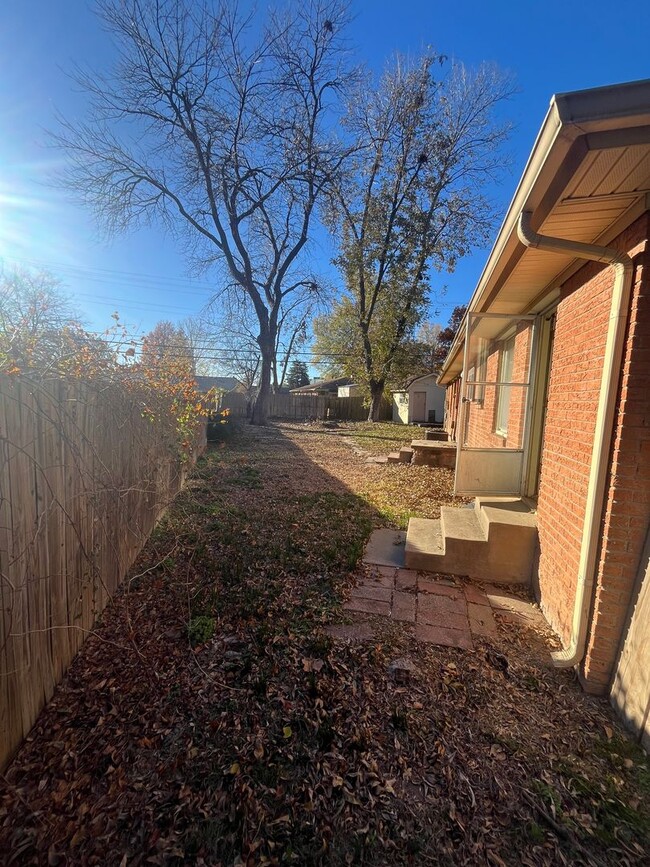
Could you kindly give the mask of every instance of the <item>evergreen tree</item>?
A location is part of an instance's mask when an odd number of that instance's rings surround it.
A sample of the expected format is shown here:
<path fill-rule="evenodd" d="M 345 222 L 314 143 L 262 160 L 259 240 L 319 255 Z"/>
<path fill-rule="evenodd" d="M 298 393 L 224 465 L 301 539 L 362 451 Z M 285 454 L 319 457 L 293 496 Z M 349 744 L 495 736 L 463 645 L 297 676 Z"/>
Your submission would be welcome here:
<path fill-rule="evenodd" d="M 294 360 L 291 364 L 287 379 L 287 382 L 290 389 L 297 388 L 304 386 L 309 385 L 310 381 L 307 364 L 303 361 Z"/>

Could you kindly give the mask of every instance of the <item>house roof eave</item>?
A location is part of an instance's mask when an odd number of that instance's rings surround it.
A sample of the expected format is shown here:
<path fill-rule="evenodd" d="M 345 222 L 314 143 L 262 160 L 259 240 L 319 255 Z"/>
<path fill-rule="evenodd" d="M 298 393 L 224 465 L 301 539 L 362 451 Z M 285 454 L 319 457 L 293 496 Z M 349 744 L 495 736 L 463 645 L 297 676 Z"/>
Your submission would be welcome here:
<path fill-rule="evenodd" d="M 530 252 L 517 238 L 517 221 L 522 210 L 532 211 L 534 229 L 538 231 L 562 201 L 567 185 L 594 150 L 650 144 L 650 80 L 646 80 L 554 96 L 478 283 L 471 297 L 468 307 L 437 380 L 440 385 L 450 384 L 462 370 L 462 351 L 467 314 L 471 312 L 487 312 L 495 302 L 522 260 L 533 261 Z M 531 280 L 528 291 L 525 285 L 518 288 L 518 302 L 511 305 L 513 314 L 528 312 L 540 294 L 540 286 Z M 631 204 L 624 212 L 631 223 L 634 209 Z M 559 271 L 566 280 L 567 266 L 574 263 L 566 263 Z M 603 240 L 601 229 L 592 242 Z M 579 208 L 579 199 L 573 199 L 574 207 Z M 597 197 L 589 199 L 592 207 Z"/>

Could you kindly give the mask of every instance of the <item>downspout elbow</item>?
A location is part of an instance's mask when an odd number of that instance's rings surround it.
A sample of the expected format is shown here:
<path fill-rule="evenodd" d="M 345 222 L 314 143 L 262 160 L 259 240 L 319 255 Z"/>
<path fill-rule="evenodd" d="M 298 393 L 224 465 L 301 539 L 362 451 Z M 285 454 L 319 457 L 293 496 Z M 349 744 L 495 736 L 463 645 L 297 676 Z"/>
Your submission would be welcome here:
<path fill-rule="evenodd" d="M 533 230 L 531 225 L 532 211 L 522 211 L 517 224 L 517 234 L 521 243 L 528 247 L 603 263 L 631 273 L 633 263 L 628 255 L 610 247 L 591 244 L 544 235 Z"/>

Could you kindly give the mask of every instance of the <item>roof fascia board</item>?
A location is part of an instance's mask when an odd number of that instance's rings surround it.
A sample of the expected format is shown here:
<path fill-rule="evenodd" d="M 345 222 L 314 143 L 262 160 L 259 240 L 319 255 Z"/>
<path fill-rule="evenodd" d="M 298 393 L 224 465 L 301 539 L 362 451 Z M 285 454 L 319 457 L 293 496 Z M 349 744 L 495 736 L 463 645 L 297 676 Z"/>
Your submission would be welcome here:
<path fill-rule="evenodd" d="M 637 125 L 641 117 L 648 116 L 650 103 L 650 78 L 631 82 L 557 94 L 554 98 L 562 124 L 587 124 L 593 129 L 601 125 L 611 128 L 612 121 L 616 121 L 616 127 Z"/>

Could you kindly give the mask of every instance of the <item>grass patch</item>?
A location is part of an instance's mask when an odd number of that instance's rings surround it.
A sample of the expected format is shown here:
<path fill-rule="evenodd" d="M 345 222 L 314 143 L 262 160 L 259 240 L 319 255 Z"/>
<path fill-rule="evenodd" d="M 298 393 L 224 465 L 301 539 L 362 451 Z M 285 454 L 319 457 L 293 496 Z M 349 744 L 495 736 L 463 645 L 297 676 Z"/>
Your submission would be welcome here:
<path fill-rule="evenodd" d="M 325 492 L 299 497 L 297 503 L 298 511 L 297 524 L 293 529 L 299 529 L 300 544 L 303 549 L 308 548 L 317 554 L 322 563 L 333 569 L 350 569 L 354 568 L 362 554 L 365 543 L 373 527 L 373 518 L 371 510 L 361 498 L 352 494 L 339 494 Z"/>
<path fill-rule="evenodd" d="M 188 636 L 191 644 L 195 646 L 202 644 L 208 641 L 213 637 L 215 630 L 215 622 L 213 618 L 205 615 L 199 615 L 191 619 L 188 626 Z"/>
<path fill-rule="evenodd" d="M 387 422 L 363 422 L 355 424 L 353 429 L 345 434 L 350 436 L 362 447 L 373 455 L 380 455 L 399 450 L 402 446 L 409 445 L 413 439 L 420 439 L 424 437 L 423 429 L 416 426 Z"/>
<path fill-rule="evenodd" d="M 260 470 L 247 464 L 236 467 L 234 476 L 229 479 L 229 484 L 250 489 L 260 489 L 262 486 L 262 482 Z"/>

